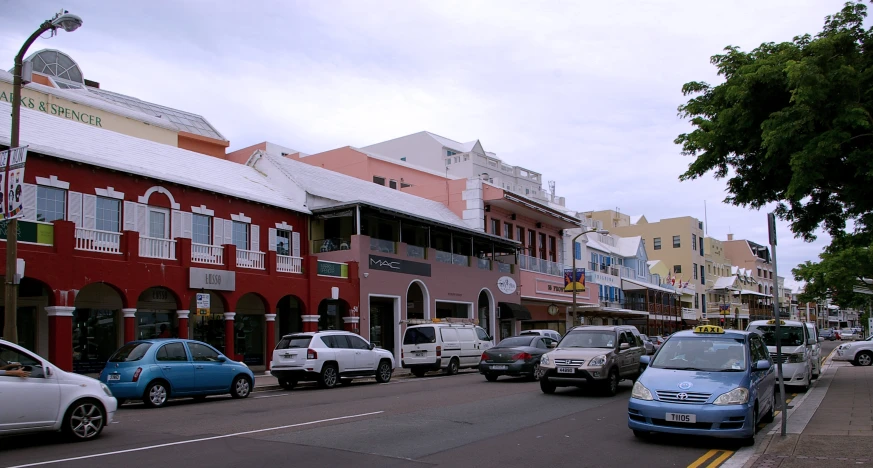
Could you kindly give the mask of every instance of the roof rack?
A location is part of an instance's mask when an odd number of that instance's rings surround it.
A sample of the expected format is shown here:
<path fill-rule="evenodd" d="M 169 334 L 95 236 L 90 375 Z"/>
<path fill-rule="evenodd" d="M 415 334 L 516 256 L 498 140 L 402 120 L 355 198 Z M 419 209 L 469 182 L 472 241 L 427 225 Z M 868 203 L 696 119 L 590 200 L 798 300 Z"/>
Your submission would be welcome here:
<path fill-rule="evenodd" d="M 451 325 L 479 325 L 479 319 L 447 317 L 445 318 L 421 319 L 413 319 L 401 320 L 400 323 L 404 323 L 408 325 L 435 324 L 439 323 Z"/>

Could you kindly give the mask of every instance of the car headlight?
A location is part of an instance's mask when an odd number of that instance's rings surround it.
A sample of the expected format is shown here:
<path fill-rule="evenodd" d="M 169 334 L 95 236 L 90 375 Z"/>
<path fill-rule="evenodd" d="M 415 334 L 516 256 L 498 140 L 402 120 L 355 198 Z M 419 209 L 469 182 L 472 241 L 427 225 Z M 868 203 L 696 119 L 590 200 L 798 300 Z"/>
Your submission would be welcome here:
<path fill-rule="evenodd" d="M 547 355 L 549 354 L 544 354 L 541 356 L 540 363 L 540 364 L 546 366 L 550 365 L 550 357 Z"/>
<path fill-rule="evenodd" d="M 606 361 L 606 356 L 604 355 L 599 355 L 589 360 L 588 365 L 590 367 L 599 367 L 605 365 Z"/>
<path fill-rule="evenodd" d="M 713 404 L 718 405 L 735 405 L 748 403 L 749 397 L 749 392 L 747 388 L 739 387 L 721 395 L 715 400 Z"/>
<path fill-rule="evenodd" d="M 650 390 L 648 389 L 637 380 L 633 386 L 631 398 L 648 401 L 653 401 L 653 396 Z"/>
<path fill-rule="evenodd" d="M 788 359 L 787 362 L 790 363 L 799 363 L 804 362 L 805 358 L 805 354 L 803 353 L 794 353 L 788 355 Z"/>
<path fill-rule="evenodd" d="M 101 381 L 100 386 L 101 388 L 107 396 L 112 397 L 113 395 L 109 387 L 103 383 Z"/>

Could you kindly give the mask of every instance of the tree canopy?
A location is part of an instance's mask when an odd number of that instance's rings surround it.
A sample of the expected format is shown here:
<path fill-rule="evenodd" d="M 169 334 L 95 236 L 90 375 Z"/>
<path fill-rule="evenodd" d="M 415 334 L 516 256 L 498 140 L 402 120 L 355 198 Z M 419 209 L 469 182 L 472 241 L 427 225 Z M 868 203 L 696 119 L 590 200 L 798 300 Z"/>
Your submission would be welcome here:
<path fill-rule="evenodd" d="M 808 261 L 797 266 L 792 271 L 796 280 L 806 282 L 806 286 L 801 298 L 801 303 L 826 298 L 843 307 L 858 308 L 869 304 L 871 297 L 869 292 L 873 286 L 873 254 L 869 247 L 855 245 L 854 239 L 849 236 L 843 236 L 834 239 L 820 256 L 820 262 L 816 263 Z"/>
<path fill-rule="evenodd" d="M 790 222 L 793 233 L 809 241 L 815 239 L 815 232 L 820 226 L 837 238 L 849 228 L 854 228 L 853 242 L 869 246 L 873 237 L 873 77 L 873 31 L 862 26 L 868 9 L 863 3 L 848 2 L 840 12 L 826 18 L 823 30 L 815 36 L 803 35 L 782 43 L 765 43 L 747 53 L 732 45 L 710 59 L 725 82 L 716 86 L 701 82 L 687 82 L 682 89 L 685 96 L 693 96 L 679 108 L 679 113 L 695 127 L 692 132 L 679 135 L 675 142 L 681 145 L 683 155 L 695 157 L 679 180 L 695 179 L 712 171 L 717 178 L 727 178 L 727 203 L 758 209 L 775 202 L 777 216 Z"/>

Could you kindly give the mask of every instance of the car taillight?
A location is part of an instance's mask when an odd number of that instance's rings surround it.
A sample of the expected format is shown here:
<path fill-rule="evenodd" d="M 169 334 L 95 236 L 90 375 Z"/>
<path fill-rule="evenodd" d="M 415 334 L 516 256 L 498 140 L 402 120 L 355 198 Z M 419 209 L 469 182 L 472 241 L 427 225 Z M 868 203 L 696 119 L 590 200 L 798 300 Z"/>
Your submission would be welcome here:
<path fill-rule="evenodd" d="M 484 353 L 483 353 L 480 360 L 482 361 L 486 361 L 488 358 L 487 352 L 486 352 Z"/>
<path fill-rule="evenodd" d="M 307 352 L 307 359 L 313 360 L 311 359 L 317 359 L 318 356 L 316 351 L 312 349 L 308 349 Z"/>
<path fill-rule="evenodd" d="M 441 357 L 441 346 L 437 346 L 436 349 L 436 355 L 437 357 Z"/>
<path fill-rule="evenodd" d="M 530 360 L 531 358 L 531 354 L 525 352 L 523 353 L 518 353 L 512 356 L 513 361 L 514 360 Z"/>
<path fill-rule="evenodd" d="M 141 374 L 142 370 L 142 368 L 140 367 L 138 368 L 137 368 L 133 375 L 132 382 L 137 382 Z"/>

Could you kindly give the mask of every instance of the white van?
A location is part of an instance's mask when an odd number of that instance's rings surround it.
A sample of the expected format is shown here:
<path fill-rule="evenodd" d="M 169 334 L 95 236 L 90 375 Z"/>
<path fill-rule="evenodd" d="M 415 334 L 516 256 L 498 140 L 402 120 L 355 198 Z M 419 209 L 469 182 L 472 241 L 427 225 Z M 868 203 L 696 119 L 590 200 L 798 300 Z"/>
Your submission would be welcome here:
<path fill-rule="evenodd" d="M 758 320 L 750 323 L 746 330 L 756 332 L 762 335 L 763 339 L 775 364 L 776 362 L 776 345 L 777 341 L 781 343 L 783 382 L 787 386 L 796 386 L 806 390 L 812 381 L 812 363 L 811 354 L 808 345 L 810 339 L 808 330 L 804 323 L 798 321 L 780 320 L 780 336 L 777 340 L 775 330 L 775 320 Z"/>
<path fill-rule="evenodd" d="M 404 335 L 401 354 L 401 366 L 409 370 L 419 378 L 429 371 L 444 370 L 447 375 L 452 375 L 462 368 L 477 368 L 483 351 L 493 346 L 492 339 L 484 329 L 476 325 L 472 319 L 434 319 L 430 321 L 422 320 L 412 320 L 405 322 L 411 324 L 406 330 Z"/>
<path fill-rule="evenodd" d="M 810 353 L 810 359 L 812 363 L 812 378 L 817 379 L 821 373 L 821 364 L 822 362 L 821 347 L 820 343 L 825 340 L 819 336 L 817 328 L 815 324 L 811 322 L 804 322 L 807 328 L 808 336 L 807 346 Z"/>

